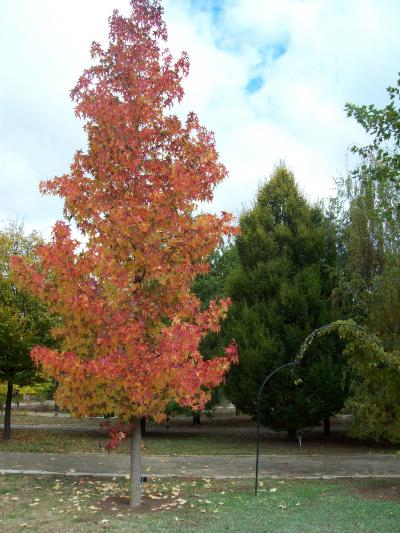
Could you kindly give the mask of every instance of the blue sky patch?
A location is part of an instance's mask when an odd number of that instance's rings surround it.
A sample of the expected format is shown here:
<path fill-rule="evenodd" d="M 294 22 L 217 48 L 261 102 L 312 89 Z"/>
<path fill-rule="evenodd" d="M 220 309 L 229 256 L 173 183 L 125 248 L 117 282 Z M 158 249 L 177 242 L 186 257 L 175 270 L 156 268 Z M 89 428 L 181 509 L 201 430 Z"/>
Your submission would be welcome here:
<path fill-rule="evenodd" d="M 276 61 L 285 54 L 288 49 L 289 44 L 287 40 L 279 42 L 269 44 L 263 48 L 259 49 L 260 58 L 259 67 L 264 67 L 272 62 Z"/>
<path fill-rule="evenodd" d="M 224 11 L 226 0 L 190 0 L 191 7 L 196 10 L 205 12 L 209 12 L 214 23 L 218 23 Z"/>
<path fill-rule="evenodd" d="M 288 48 L 288 42 L 284 42 L 277 44 L 273 47 L 272 54 L 272 58 L 275 60 L 279 58 L 285 54 Z"/>
<path fill-rule="evenodd" d="M 264 83 L 264 80 L 262 76 L 256 76 L 252 78 L 251 78 L 247 84 L 245 88 L 246 93 L 250 95 L 260 90 Z"/>
<path fill-rule="evenodd" d="M 253 72 L 252 76 L 245 87 L 246 94 L 250 95 L 255 93 L 261 89 L 265 82 L 265 75 L 258 73 L 265 71 L 265 68 L 269 66 L 285 54 L 288 48 L 288 42 L 282 42 L 271 45 L 259 50 L 260 56 L 260 60 Z"/>

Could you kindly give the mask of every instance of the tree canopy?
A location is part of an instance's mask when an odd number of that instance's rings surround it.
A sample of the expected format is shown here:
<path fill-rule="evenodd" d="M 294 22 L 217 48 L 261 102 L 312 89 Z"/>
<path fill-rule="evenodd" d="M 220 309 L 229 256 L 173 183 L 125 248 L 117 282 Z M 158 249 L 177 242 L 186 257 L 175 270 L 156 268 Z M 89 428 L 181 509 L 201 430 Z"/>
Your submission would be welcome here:
<path fill-rule="evenodd" d="M 46 309 L 37 299 L 18 285 L 9 267 L 10 258 L 16 255 L 31 264 L 35 264 L 38 260 L 34 249 L 41 241 L 40 237 L 34 232 L 28 235 L 24 234 L 23 226 L 16 223 L 10 223 L 6 228 L 0 231 L 0 381 L 6 381 L 8 385 L 7 393 L 4 434 L 6 438 L 10 438 L 10 414 L 13 385 L 26 385 L 38 378 L 38 373 L 30 356 L 30 350 L 39 343 L 49 347 L 54 344 L 50 334 L 51 327 L 54 323 Z"/>
<path fill-rule="evenodd" d="M 362 163 L 355 171 L 354 175 L 362 173 L 367 169 L 372 176 L 378 181 L 387 180 L 394 182 L 399 186 L 400 170 L 400 72 L 399 77 L 395 86 L 391 86 L 386 89 L 389 97 L 389 102 L 385 107 L 380 109 L 373 105 L 356 105 L 352 103 L 347 103 L 345 109 L 349 117 L 353 117 L 372 137 L 371 143 L 365 146 L 353 145 L 352 151 L 361 156 Z"/>
<path fill-rule="evenodd" d="M 399 321 L 400 294 L 398 281 L 400 273 L 400 189 L 389 177 L 382 174 L 378 182 L 375 174 L 365 167 L 340 182 L 337 217 L 341 266 L 336 287 L 333 294 L 333 302 L 339 316 L 352 319 L 381 341 L 371 347 L 369 339 L 347 337 L 346 354 L 354 376 L 351 385 L 347 406 L 355 416 L 352 433 L 360 437 L 385 438 L 394 441 L 399 441 L 400 405 L 397 391 L 400 381 L 398 366 L 400 346 Z"/>
<path fill-rule="evenodd" d="M 242 214 L 240 221 L 241 232 L 237 240 L 240 267 L 234 271 L 228 281 L 228 290 L 232 300 L 232 306 L 223 327 L 226 334 L 236 337 L 239 353 L 239 365 L 231 370 L 227 387 L 228 396 L 242 412 L 254 415 L 257 393 L 263 379 L 267 374 L 279 366 L 294 360 L 306 336 L 314 329 L 331 320 L 330 297 L 334 282 L 332 276 L 336 258 L 335 242 L 333 229 L 319 207 L 310 205 L 300 193 L 291 172 L 284 166 L 279 166 L 268 181 L 260 188 L 254 206 Z M 342 407 L 344 396 L 342 381 L 342 367 L 331 342 L 318 346 L 322 356 L 316 359 L 316 347 L 310 355 L 310 363 L 299 371 L 287 371 L 275 376 L 265 392 L 262 414 L 264 423 L 275 429 L 288 429 L 293 435 L 297 429 L 317 423 L 324 416 L 328 416 Z"/>

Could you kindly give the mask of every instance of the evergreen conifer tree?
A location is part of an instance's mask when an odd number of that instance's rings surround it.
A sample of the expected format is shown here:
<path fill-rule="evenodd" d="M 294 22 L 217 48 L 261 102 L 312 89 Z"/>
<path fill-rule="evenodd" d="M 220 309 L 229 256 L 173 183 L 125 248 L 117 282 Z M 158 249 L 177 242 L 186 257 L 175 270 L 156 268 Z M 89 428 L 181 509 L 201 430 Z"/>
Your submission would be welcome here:
<path fill-rule="evenodd" d="M 241 233 L 236 242 L 240 265 L 231 275 L 228 281 L 228 290 L 232 300 L 232 306 L 223 327 L 225 335 L 231 335 L 237 340 L 239 352 L 239 365 L 231 370 L 226 389 L 228 397 L 244 413 L 255 415 L 257 392 L 265 376 L 279 366 L 294 360 L 305 337 L 315 329 L 332 320 L 330 298 L 334 283 L 333 274 L 336 258 L 335 237 L 333 227 L 320 207 L 310 205 L 299 191 L 292 173 L 281 164 L 269 180 L 259 190 L 254 206 L 240 216 Z M 341 354 L 336 339 L 327 337 L 313 344 L 306 356 L 304 366 L 299 369 L 283 370 L 268 383 L 262 403 L 262 422 L 277 430 L 287 430 L 290 437 L 294 438 L 298 429 L 317 424 L 324 417 L 326 421 L 343 406 L 345 392 Z"/>

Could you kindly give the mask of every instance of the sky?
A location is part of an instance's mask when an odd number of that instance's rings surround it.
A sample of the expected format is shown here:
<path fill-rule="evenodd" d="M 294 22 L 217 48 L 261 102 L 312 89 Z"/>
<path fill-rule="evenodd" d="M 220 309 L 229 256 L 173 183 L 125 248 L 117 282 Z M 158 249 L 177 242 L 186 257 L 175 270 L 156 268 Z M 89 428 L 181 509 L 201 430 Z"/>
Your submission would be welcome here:
<path fill-rule="evenodd" d="M 185 97 L 179 114 L 195 110 L 203 125 L 215 132 L 217 150 L 230 175 L 216 190 L 213 203 L 206 209 L 217 212 L 223 210 L 239 215 L 243 208 L 251 206 L 258 188 L 282 159 L 293 172 L 301 189 L 311 202 L 334 194 L 334 180 L 353 164 L 349 152 L 350 145 L 366 143 L 367 138 L 361 127 L 344 113 L 344 103 L 385 105 L 387 101 L 386 87 L 395 84 L 400 66 L 400 2 L 396 0 L 165 0 L 163 4 L 169 35 L 169 46 L 176 58 L 183 49 L 189 53 L 191 65 L 189 77 L 184 81 Z M 89 48 L 92 40 L 106 43 L 108 28 L 107 18 L 115 7 L 126 15 L 130 12 L 129 0 L 1 0 L 0 41 L 0 227 L 17 218 L 29 231 L 36 229 L 48 236 L 54 222 L 62 217 L 61 199 L 40 195 L 39 182 L 67 172 L 75 150 L 86 147 L 82 124 L 75 116 L 69 94 L 84 68 L 90 65 Z"/>

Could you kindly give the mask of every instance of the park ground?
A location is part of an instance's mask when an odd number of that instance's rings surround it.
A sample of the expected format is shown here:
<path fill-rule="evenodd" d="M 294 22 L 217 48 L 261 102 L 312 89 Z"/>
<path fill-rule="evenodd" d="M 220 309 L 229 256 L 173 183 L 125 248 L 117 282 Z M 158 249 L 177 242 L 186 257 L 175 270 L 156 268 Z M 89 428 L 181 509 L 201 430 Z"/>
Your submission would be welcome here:
<path fill-rule="evenodd" d="M 346 532 L 387 533 L 400 531 L 400 476 L 380 478 L 306 479 L 274 479 L 263 474 L 257 498 L 254 494 L 253 471 L 235 479 L 214 479 L 211 465 L 228 460 L 234 463 L 251 459 L 255 452 L 255 423 L 246 417 L 220 415 L 210 419 L 204 418 L 200 426 L 192 426 L 190 418 L 176 417 L 167 424 L 148 426 L 144 441 L 144 463 L 166 456 L 167 461 L 195 462 L 197 455 L 208 456 L 207 469 L 194 476 L 188 466 L 186 473 L 177 477 L 160 478 L 149 470 L 149 480 L 145 485 L 144 500 L 139 512 L 128 511 L 127 481 L 124 475 L 106 478 L 83 475 L 28 475 L 4 473 L 0 475 L 0 532 L 34 531 L 38 533 L 118 531 L 248 532 L 339 533 Z M 107 440 L 96 419 L 75 420 L 62 414 L 32 412 L 22 409 L 13 411 L 13 433 L 11 442 L 0 441 L 0 456 L 9 457 L 13 454 L 26 459 L 35 453 L 44 458 L 64 453 L 71 465 L 89 454 L 112 461 L 123 461 L 128 449 L 123 445 L 118 451 L 118 456 L 107 455 L 104 446 Z M 333 421 L 331 437 L 324 437 L 320 427 L 304 433 L 302 442 L 288 442 L 285 435 L 263 429 L 261 451 L 264 458 L 270 456 L 279 464 L 290 464 L 289 457 L 301 464 L 313 460 L 330 461 L 334 456 L 338 464 L 350 461 L 352 456 L 357 460 L 395 458 L 396 449 L 386 444 L 361 441 L 348 437 L 349 421 L 342 417 Z"/>
<path fill-rule="evenodd" d="M 226 411 L 212 417 L 202 417 L 201 425 L 193 427 L 190 417 L 178 416 L 172 418 L 168 423 L 156 424 L 147 424 L 146 434 L 143 439 L 143 454 L 151 455 L 255 455 L 255 424 L 248 416 L 236 416 Z M 56 415 L 52 412 L 36 412 L 22 408 L 13 410 L 12 421 L 12 439 L 8 442 L 0 441 L 0 451 L 63 453 L 106 453 L 105 446 L 108 439 L 105 431 L 100 429 L 100 419 L 75 419 L 63 414 Z M 332 420 L 332 431 L 329 437 L 324 436 L 320 427 L 304 432 L 300 444 L 297 440 L 293 442 L 288 441 L 285 432 L 274 432 L 262 427 L 261 454 L 284 454 L 297 455 L 394 453 L 397 448 L 386 443 L 355 439 L 348 436 L 350 425 L 349 418 L 341 416 Z M 126 440 L 113 453 L 129 454 L 129 444 Z M 0 414 L 0 428 L 4 416 Z"/>
<path fill-rule="evenodd" d="M 127 485 L 123 479 L 100 480 L 87 478 L 74 479 L 38 476 L 4 475 L 0 477 L 0 508 L 3 532 L 34 531 L 38 533 L 97 532 L 103 530 L 123 532 L 168 532 L 172 531 L 197 532 L 346 533 L 399 533 L 400 484 L 391 480 L 349 480 L 340 482 L 264 480 L 256 498 L 253 492 L 253 480 L 239 480 L 185 479 L 153 480 L 147 484 L 141 512 L 129 512 L 127 502 Z"/>

